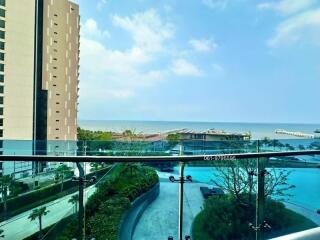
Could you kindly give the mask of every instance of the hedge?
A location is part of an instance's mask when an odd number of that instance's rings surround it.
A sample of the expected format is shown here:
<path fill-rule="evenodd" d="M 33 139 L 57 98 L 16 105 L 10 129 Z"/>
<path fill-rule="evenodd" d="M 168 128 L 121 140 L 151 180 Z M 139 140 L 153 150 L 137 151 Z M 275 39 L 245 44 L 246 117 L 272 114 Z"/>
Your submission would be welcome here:
<path fill-rule="evenodd" d="M 38 206 L 43 204 L 54 200 L 71 193 L 77 191 L 78 187 L 78 183 L 69 179 L 64 182 L 64 190 L 65 191 L 61 192 L 61 183 L 56 184 L 45 187 L 38 190 L 32 191 L 11 199 L 7 200 L 7 206 L 8 216 L 13 216 L 22 212 Z M 86 175 L 86 178 L 89 179 L 95 175 L 98 179 L 105 175 L 110 168 L 105 168 Z M 3 202 L 0 202 L 0 212 L 3 213 L 4 209 Z"/>
<path fill-rule="evenodd" d="M 88 199 L 85 212 L 86 220 L 86 233 L 89 238 L 94 238 L 98 240 L 117 240 L 119 235 L 120 226 L 124 212 L 130 207 L 131 202 L 135 200 L 139 196 L 150 189 L 160 181 L 155 170 L 149 167 L 145 167 L 139 166 L 135 168 L 134 174 L 131 173 L 130 165 L 119 164 L 114 168 L 112 173 L 108 176 L 108 180 L 99 185 L 96 192 Z M 61 236 L 56 239 L 61 240 L 71 239 L 77 236 L 77 229 L 71 235 L 72 224 L 69 224 L 65 229 Z"/>

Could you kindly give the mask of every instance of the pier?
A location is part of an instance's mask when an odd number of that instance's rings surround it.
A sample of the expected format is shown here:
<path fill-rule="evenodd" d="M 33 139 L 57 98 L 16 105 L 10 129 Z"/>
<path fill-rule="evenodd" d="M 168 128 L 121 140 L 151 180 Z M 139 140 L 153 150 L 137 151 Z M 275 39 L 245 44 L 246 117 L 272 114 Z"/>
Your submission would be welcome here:
<path fill-rule="evenodd" d="M 313 138 L 311 139 L 315 138 L 315 135 L 314 134 L 310 134 L 301 132 L 287 131 L 282 129 L 279 129 L 275 130 L 275 133 L 278 134 L 288 135 L 297 137 L 308 138 Z"/>

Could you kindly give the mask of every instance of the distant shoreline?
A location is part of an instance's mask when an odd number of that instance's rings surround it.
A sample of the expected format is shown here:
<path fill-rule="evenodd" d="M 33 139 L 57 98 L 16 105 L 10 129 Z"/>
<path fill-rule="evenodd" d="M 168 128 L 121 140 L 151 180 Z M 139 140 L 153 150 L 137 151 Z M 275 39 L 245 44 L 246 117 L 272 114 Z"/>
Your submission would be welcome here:
<path fill-rule="evenodd" d="M 320 124 L 316 124 L 272 123 L 242 123 L 220 122 L 195 122 L 187 121 L 183 122 L 177 121 L 153 121 L 109 120 L 79 120 L 78 124 L 81 128 L 96 131 L 106 131 L 120 133 L 128 129 L 133 131 L 138 134 L 159 134 L 176 129 L 184 129 L 182 128 L 193 130 L 202 131 L 210 129 L 223 130 L 229 132 L 250 132 L 252 135 L 252 139 L 262 139 L 266 137 L 273 139 L 305 139 L 292 136 L 282 136 L 275 133 L 275 129 L 285 129 L 294 132 L 302 132 L 313 135 L 315 130 L 320 128 Z"/>

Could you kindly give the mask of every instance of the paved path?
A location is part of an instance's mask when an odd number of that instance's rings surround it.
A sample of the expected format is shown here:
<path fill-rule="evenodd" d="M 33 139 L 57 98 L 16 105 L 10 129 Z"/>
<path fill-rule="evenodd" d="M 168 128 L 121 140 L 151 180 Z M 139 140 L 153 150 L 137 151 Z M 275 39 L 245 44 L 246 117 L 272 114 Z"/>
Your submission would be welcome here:
<path fill-rule="evenodd" d="M 169 235 L 177 239 L 178 225 L 178 195 L 179 189 L 177 183 L 172 183 L 167 181 L 168 176 L 161 174 L 160 193 L 157 199 L 146 209 L 137 225 L 134 233 L 133 240 L 152 240 L 167 239 Z M 190 235 L 191 226 L 194 218 L 201 210 L 204 200 L 200 191 L 200 186 L 207 186 L 209 185 L 198 183 L 186 183 L 184 190 L 184 235 Z"/>

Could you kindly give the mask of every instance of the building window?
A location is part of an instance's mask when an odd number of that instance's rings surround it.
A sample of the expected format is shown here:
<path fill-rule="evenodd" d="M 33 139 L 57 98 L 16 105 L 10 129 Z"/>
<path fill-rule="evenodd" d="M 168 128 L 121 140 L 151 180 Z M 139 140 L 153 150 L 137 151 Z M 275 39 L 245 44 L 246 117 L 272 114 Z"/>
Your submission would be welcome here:
<path fill-rule="evenodd" d="M 4 9 L 0 9 L 0 15 L 1 17 L 5 17 L 5 10 Z"/>
<path fill-rule="evenodd" d="M 0 60 L 3 61 L 4 61 L 4 56 L 5 54 L 0 52 Z"/>
<path fill-rule="evenodd" d="M 58 15 L 56 14 L 54 14 L 54 17 L 58 17 Z"/>
<path fill-rule="evenodd" d="M 3 126 L 3 119 L 0 119 L 0 126 Z"/>
<path fill-rule="evenodd" d="M 54 129 L 57 131 L 59 131 L 59 128 Z"/>
<path fill-rule="evenodd" d="M 5 32 L 1 30 L 0 31 L 0 37 L 1 39 L 5 39 Z"/>
<path fill-rule="evenodd" d="M 3 108 L 0 108 L 0 115 L 3 115 Z"/>
<path fill-rule="evenodd" d="M 56 40 L 54 40 L 54 43 L 58 43 L 58 41 Z"/>
<path fill-rule="evenodd" d="M 0 83 L 3 83 L 4 81 L 4 75 L 2 74 L 0 74 Z"/>
<path fill-rule="evenodd" d="M 0 0 L 0 6 L 5 6 L 6 4 L 6 0 Z"/>
<path fill-rule="evenodd" d="M 1 28 L 5 28 L 5 21 L 0 19 L 0 26 Z"/>
<path fill-rule="evenodd" d="M 0 137 L 3 137 L 3 130 L 0 130 Z"/>
<path fill-rule="evenodd" d="M 5 43 L 4 42 L 0 42 L 0 49 L 3 50 L 5 49 Z"/>
<path fill-rule="evenodd" d="M 57 67 L 53 67 L 53 69 L 57 69 Z"/>
<path fill-rule="evenodd" d="M 56 35 L 59 33 L 55 32 L 53 33 Z"/>
<path fill-rule="evenodd" d="M 60 111 L 56 111 L 56 113 L 60 113 Z"/>
<path fill-rule="evenodd" d="M 60 122 L 60 120 L 56 120 L 56 122 Z"/>
<path fill-rule="evenodd" d="M 4 72 L 4 64 L 0 64 L 0 71 L 3 72 Z"/>
<path fill-rule="evenodd" d="M 0 86 L 0 92 L 2 95 L 4 91 L 4 87 L 2 86 Z M 1 113 L 1 115 L 2 115 L 2 114 Z"/>
<path fill-rule="evenodd" d="M 54 26 L 58 26 L 58 24 L 56 23 L 54 23 Z"/>
<path fill-rule="evenodd" d="M 3 97 L 0 97 L 0 104 L 3 104 Z M 1 119 L 0 118 L 0 120 L 1 120 Z"/>

